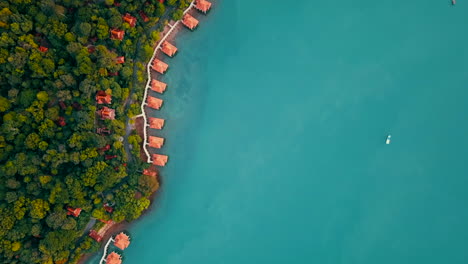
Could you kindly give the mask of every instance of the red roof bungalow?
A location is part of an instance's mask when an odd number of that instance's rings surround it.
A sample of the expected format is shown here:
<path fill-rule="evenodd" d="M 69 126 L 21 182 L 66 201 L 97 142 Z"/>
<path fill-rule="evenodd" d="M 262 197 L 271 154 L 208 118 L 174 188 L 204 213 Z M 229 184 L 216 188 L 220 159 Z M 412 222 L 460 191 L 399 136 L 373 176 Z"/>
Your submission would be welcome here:
<path fill-rule="evenodd" d="M 121 256 L 118 254 L 114 252 L 111 252 L 106 258 L 106 264 L 120 264 L 122 263 Z"/>
<path fill-rule="evenodd" d="M 157 137 L 151 136 L 149 136 L 149 145 L 150 147 L 159 149 L 163 146 L 164 142 L 164 138 Z"/>
<path fill-rule="evenodd" d="M 168 69 L 168 65 L 165 63 L 157 59 L 156 58 L 153 62 L 152 66 L 153 70 L 162 74 Z"/>
<path fill-rule="evenodd" d="M 65 118 L 63 117 L 59 117 L 57 121 L 56 120 L 56 124 L 62 127 L 66 125 Z"/>
<path fill-rule="evenodd" d="M 41 52 L 47 52 L 48 50 L 48 48 L 43 46 L 40 46 L 39 49 Z"/>
<path fill-rule="evenodd" d="M 124 233 L 122 232 L 115 236 L 114 243 L 115 246 L 122 250 L 126 249 L 129 245 L 130 244 L 129 237 Z"/>
<path fill-rule="evenodd" d="M 205 0 L 196 0 L 196 3 L 195 8 L 202 12 L 206 14 L 209 11 L 211 7 L 211 3 Z"/>
<path fill-rule="evenodd" d="M 97 104 L 111 104 L 112 98 L 112 96 L 104 91 L 98 91 L 96 94 L 95 101 L 96 99 Z"/>
<path fill-rule="evenodd" d="M 114 209 L 112 209 L 114 208 L 110 206 L 106 203 L 107 204 L 103 204 L 105 205 L 103 206 L 105 210 L 109 213 L 112 213 Z"/>
<path fill-rule="evenodd" d="M 71 215 L 75 217 L 78 217 L 80 214 L 82 209 L 81 208 L 77 208 L 67 207 L 67 215 Z"/>
<path fill-rule="evenodd" d="M 160 3 L 164 3 L 164 0 L 159 0 Z"/>
<path fill-rule="evenodd" d="M 96 49 L 95 46 L 91 45 L 90 45 L 86 48 L 88 49 L 88 53 L 94 53 Z"/>
<path fill-rule="evenodd" d="M 191 30 L 195 29 L 199 23 L 197 19 L 196 19 L 192 16 L 187 13 L 183 18 L 182 22 L 185 26 Z"/>
<path fill-rule="evenodd" d="M 128 13 L 126 13 L 123 17 L 124 22 L 128 23 L 130 26 L 131 27 L 135 27 L 137 21 L 135 17 L 132 16 Z"/>
<path fill-rule="evenodd" d="M 154 109 L 155 109 L 159 110 L 161 107 L 163 103 L 163 100 L 161 99 L 149 96 L 148 97 L 147 102 L 148 106 Z"/>
<path fill-rule="evenodd" d="M 98 112 L 101 117 L 102 120 L 108 119 L 113 120 L 115 119 L 115 110 L 107 107 L 104 107 Z"/>
<path fill-rule="evenodd" d="M 112 29 L 110 32 L 110 38 L 116 40 L 122 40 L 124 37 L 125 32 L 123 30 L 117 29 Z"/>
<path fill-rule="evenodd" d="M 91 230 L 89 234 L 89 238 L 90 237 L 96 241 L 96 242 L 100 242 L 102 240 L 102 236 L 99 235 L 95 230 Z"/>
<path fill-rule="evenodd" d="M 144 176 L 145 175 L 155 177 L 157 176 L 157 172 L 155 170 L 145 169 L 143 171 Z"/>
<path fill-rule="evenodd" d="M 108 144 L 107 145 L 103 147 L 98 149 L 99 151 L 104 152 L 110 150 L 111 146 L 112 145 Z"/>
<path fill-rule="evenodd" d="M 113 5 L 117 7 L 120 7 L 121 5 L 121 3 L 114 1 L 114 4 Z"/>
<path fill-rule="evenodd" d="M 151 118 L 149 118 L 150 128 L 157 129 L 162 129 L 164 125 L 165 121 L 164 119 L 156 118 L 149 117 Z"/>
<path fill-rule="evenodd" d="M 116 156 L 118 155 L 105 155 L 105 160 L 110 160 L 118 157 Z"/>
<path fill-rule="evenodd" d="M 157 154 L 153 154 L 152 159 L 153 157 L 153 164 L 159 166 L 164 167 L 168 160 L 168 156 L 164 155 Z"/>
<path fill-rule="evenodd" d="M 125 62 L 125 57 L 124 56 L 120 56 L 116 58 L 116 62 L 117 64 L 121 64 Z"/>
<path fill-rule="evenodd" d="M 142 11 L 139 11 L 139 14 L 142 19 L 144 22 L 148 22 L 149 20 L 149 19 L 146 14 Z"/>
<path fill-rule="evenodd" d="M 166 41 L 162 44 L 162 46 L 161 50 L 167 55 L 171 57 L 172 57 L 176 54 L 177 50 L 177 48 L 173 45 Z"/>
<path fill-rule="evenodd" d="M 96 133 L 101 135 L 105 133 L 108 134 L 112 133 L 111 132 L 108 128 L 104 127 L 105 128 L 98 128 L 96 129 Z"/>
<path fill-rule="evenodd" d="M 154 91 L 162 94 L 165 90 L 167 86 L 167 84 L 163 82 L 153 79 L 151 83 L 151 89 Z"/>

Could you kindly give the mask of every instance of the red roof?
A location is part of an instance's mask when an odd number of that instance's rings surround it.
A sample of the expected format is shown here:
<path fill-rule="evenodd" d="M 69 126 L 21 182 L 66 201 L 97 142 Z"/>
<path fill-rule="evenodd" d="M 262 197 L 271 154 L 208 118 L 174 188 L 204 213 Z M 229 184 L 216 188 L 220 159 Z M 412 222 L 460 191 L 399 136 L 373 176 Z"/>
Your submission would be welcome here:
<path fill-rule="evenodd" d="M 78 217 L 80 214 L 82 209 L 81 208 L 77 208 L 67 207 L 67 215 L 73 215 L 74 217 Z"/>
<path fill-rule="evenodd" d="M 106 258 L 106 264 L 120 264 L 122 263 L 121 256 L 118 254 L 114 252 L 111 252 Z"/>
<path fill-rule="evenodd" d="M 108 119 L 112 120 L 115 119 L 115 110 L 107 107 L 103 107 L 99 112 L 101 119 Z"/>
<path fill-rule="evenodd" d="M 97 104 L 111 104 L 112 98 L 112 96 L 108 94 L 104 91 L 98 91 L 96 94 L 95 101 L 96 99 Z"/>
<path fill-rule="evenodd" d="M 100 242 L 102 240 L 102 236 L 99 235 L 95 230 L 91 230 L 89 234 L 89 236 L 95 240 L 95 241 Z"/>
<path fill-rule="evenodd" d="M 94 47 L 96 46 L 90 45 L 86 48 L 88 49 L 88 53 L 91 53 L 95 52 L 96 48 Z"/>
<path fill-rule="evenodd" d="M 163 103 L 163 100 L 161 99 L 150 96 L 148 96 L 147 103 L 149 107 L 159 110 L 161 107 Z"/>
<path fill-rule="evenodd" d="M 125 62 L 125 57 L 124 56 L 120 56 L 116 58 L 116 62 L 117 64 L 121 64 Z"/>
<path fill-rule="evenodd" d="M 139 11 L 139 15 L 140 15 L 144 22 L 148 22 L 149 20 L 149 19 L 146 14 L 142 11 Z"/>
<path fill-rule="evenodd" d="M 108 144 L 107 145 L 103 147 L 98 149 L 98 150 L 102 152 L 107 151 L 112 147 L 110 146 L 112 145 Z"/>
<path fill-rule="evenodd" d="M 123 30 L 117 29 L 112 29 L 110 32 L 111 36 L 109 37 L 112 39 L 118 40 L 122 40 L 124 36 L 125 32 Z"/>
<path fill-rule="evenodd" d="M 144 175 L 155 177 L 157 176 L 157 172 L 153 170 L 149 169 L 144 169 L 143 172 Z"/>
<path fill-rule="evenodd" d="M 197 27 L 198 23 L 198 20 L 197 20 L 192 16 L 187 13 L 183 18 L 182 23 L 187 27 L 192 30 Z"/>
<path fill-rule="evenodd" d="M 173 45 L 166 41 L 162 44 L 162 46 L 161 50 L 167 55 L 171 57 L 174 56 L 177 51 L 177 48 Z"/>
<path fill-rule="evenodd" d="M 114 240 L 114 245 L 120 249 L 123 250 L 128 247 L 130 243 L 129 238 L 125 233 L 122 232 L 117 235 L 116 236 Z"/>
<path fill-rule="evenodd" d="M 110 160 L 118 157 L 116 156 L 118 155 L 105 155 L 105 160 Z"/>
<path fill-rule="evenodd" d="M 149 117 L 150 128 L 157 129 L 162 129 L 164 125 L 165 121 L 164 119 Z"/>
<path fill-rule="evenodd" d="M 135 17 L 132 16 L 128 13 L 126 13 L 123 17 L 124 22 L 128 23 L 130 26 L 131 27 L 135 27 L 136 23 L 137 22 Z"/>
<path fill-rule="evenodd" d="M 110 206 L 106 204 L 103 206 L 104 208 L 108 213 L 112 213 L 114 209 L 112 209 L 114 208 Z"/>
<path fill-rule="evenodd" d="M 62 127 L 66 125 L 65 118 L 63 117 L 59 117 L 57 121 L 56 120 L 57 125 L 62 126 Z"/>
<path fill-rule="evenodd" d="M 48 48 L 43 46 L 40 46 L 39 49 L 41 52 L 47 52 L 48 50 Z"/>
<path fill-rule="evenodd" d="M 153 70 L 154 70 L 162 74 L 168 69 L 168 65 L 165 63 L 157 59 L 156 58 L 153 62 L 152 66 Z"/>
<path fill-rule="evenodd" d="M 163 82 L 153 79 L 151 83 L 151 89 L 154 91 L 162 94 L 165 90 L 167 86 L 167 84 Z"/>
<path fill-rule="evenodd" d="M 204 13 L 206 13 L 211 7 L 211 3 L 205 0 L 196 0 L 196 3 L 195 8 L 203 12 Z"/>
<path fill-rule="evenodd" d="M 157 154 L 153 154 L 152 159 L 153 157 L 153 164 L 159 166 L 165 166 L 165 164 L 166 164 L 168 160 L 168 156 L 164 155 Z"/>
<path fill-rule="evenodd" d="M 153 148 L 158 148 L 158 149 L 162 147 L 164 143 L 164 138 L 152 136 L 149 136 L 149 146 Z"/>

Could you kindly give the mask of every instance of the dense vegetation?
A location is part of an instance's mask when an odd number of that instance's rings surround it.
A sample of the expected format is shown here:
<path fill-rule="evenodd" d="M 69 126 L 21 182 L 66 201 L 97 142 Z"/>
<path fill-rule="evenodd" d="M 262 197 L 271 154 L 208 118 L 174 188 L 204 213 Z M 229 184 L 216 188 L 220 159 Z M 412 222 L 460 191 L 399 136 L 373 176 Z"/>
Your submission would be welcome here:
<path fill-rule="evenodd" d="M 86 235 L 86 227 L 91 219 L 112 220 L 117 222 L 136 219 L 149 205 L 148 196 L 159 187 L 155 178 L 141 175 L 141 170 L 147 166 L 138 159 L 141 139 L 136 133 L 126 134 L 127 119 L 139 113 L 139 106 L 145 82 L 145 72 L 144 65 L 151 56 L 154 44 L 159 38 L 158 31 L 165 25 L 164 17 L 180 19 L 182 9 L 188 6 L 188 0 L 168 0 L 165 5 L 155 0 L 129 0 L 116 3 L 112 0 L 0 0 L 0 182 L 0 259 L 0 263 L 74 263 L 83 253 L 95 251 L 99 245 Z M 106 106 L 115 109 L 116 120 L 101 120 L 95 112 L 103 106 L 97 105 L 94 98 L 97 91 L 105 91 L 112 96 L 112 103 Z M 123 40 L 111 40 L 108 33 L 114 28 L 126 31 Z M 127 13 L 138 19 L 135 28 L 122 21 L 122 16 Z M 83 209 L 78 218 L 67 214 L 67 207 Z M 96 128 L 108 128 L 112 133 L 96 134 Z M 108 213 L 104 208 L 105 203 L 113 206 L 114 212 Z M 150 21 L 144 22 L 139 11 L 144 11 Z M 125 63 L 116 63 L 117 56 L 125 56 Z M 125 151 L 124 144 L 131 145 L 130 151 Z"/>

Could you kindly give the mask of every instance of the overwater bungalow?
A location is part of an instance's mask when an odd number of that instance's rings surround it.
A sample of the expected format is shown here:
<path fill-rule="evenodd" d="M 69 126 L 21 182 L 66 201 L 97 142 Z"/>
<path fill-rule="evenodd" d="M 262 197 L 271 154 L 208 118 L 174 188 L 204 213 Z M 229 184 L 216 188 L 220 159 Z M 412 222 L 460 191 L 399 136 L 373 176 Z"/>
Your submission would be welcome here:
<path fill-rule="evenodd" d="M 97 104 L 111 104 L 112 98 L 112 96 L 104 91 L 97 91 L 95 99 Z"/>
<path fill-rule="evenodd" d="M 122 250 L 126 249 L 130 244 L 129 237 L 124 233 L 122 232 L 115 236 L 114 243 L 115 246 Z"/>
<path fill-rule="evenodd" d="M 163 53 L 164 53 L 169 56 L 172 57 L 176 54 L 177 50 L 177 48 L 173 45 L 167 41 L 165 41 L 162 45 L 161 49 Z"/>
<path fill-rule="evenodd" d="M 147 102 L 148 106 L 154 109 L 155 109 L 159 110 L 161 107 L 163 103 L 163 100 L 161 99 L 150 96 L 148 96 Z"/>
<path fill-rule="evenodd" d="M 164 142 L 164 138 L 152 136 L 149 136 L 149 145 L 150 147 L 159 149 L 163 146 Z"/>
<path fill-rule="evenodd" d="M 112 29 L 110 32 L 110 38 L 114 40 L 122 40 L 124 36 L 125 32 L 123 30 L 117 29 Z"/>
<path fill-rule="evenodd" d="M 131 27 L 135 27 L 137 21 L 135 17 L 132 16 L 128 13 L 126 13 L 123 17 L 123 21 L 129 24 L 130 26 Z"/>
<path fill-rule="evenodd" d="M 195 8 L 202 12 L 206 14 L 210 9 L 211 7 L 211 2 L 209 2 L 205 0 L 196 0 Z"/>
<path fill-rule="evenodd" d="M 164 72 L 168 69 L 169 65 L 157 59 L 156 58 L 153 62 L 152 66 L 153 70 L 154 70 L 159 73 L 164 74 Z"/>
<path fill-rule="evenodd" d="M 164 125 L 165 121 L 164 119 L 149 117 L 150 128 L 157 129 L 162 129 Z"/>
<path fill-rule="evenodd" d="M 182 22 L 185 26 L 191 30 L 195 29 L 199 23 L 197 19 L 196 19 L 192 16 L 187 13 L 183 18 Z"/>
<path fill-rule="evenodd" d="M 102 109 L 98 111 L 98 113 L 100 116 L 102 120 L 108 119 L 110 120 L 114 120 L 115 118 L 115 110 L 107 107 L 103 107 Z"/>
<path fill-rule="evenodd" d="M 122 262 L 121 256 L 118 254 L 114 252 L 111 252 L 106 258 L 106 264 L 121 264 Z"/>
<path fill-rule="evenodd" d="M 151 89 L 154 91 L 162 94 L 165 90 L 167 86 L 167 84 L 163 82 L 153 79 L 151 83 Z"/>
<path fill-rule="evenodd" d="M 71 215 L 75 217 L 78 217 L 80 214 L 82 210 L 83 209 L 79 208 L 67 207 L 67 215 Z"/>
<path fill-rule="evenodd" d="M 165 166 L 168 160 L 168 156 L 164 155 L 157 154 L 153 154 L 152 156 L 153 160 L 153 164 L 161 167 Z"/>

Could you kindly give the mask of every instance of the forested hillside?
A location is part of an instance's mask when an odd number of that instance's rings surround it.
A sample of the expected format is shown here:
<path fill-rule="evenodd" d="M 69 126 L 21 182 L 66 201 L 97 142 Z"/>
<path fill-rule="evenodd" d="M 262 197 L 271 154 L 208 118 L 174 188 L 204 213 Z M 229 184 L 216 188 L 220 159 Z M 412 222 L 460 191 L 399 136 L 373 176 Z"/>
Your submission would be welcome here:
<path fill-rule="evenodd" d="M 158 18 L 179 18 L 182 9 L 188 5 L 186 1 L 171 0 L 164 4 L 154 0 L 101 1 L 65 0 L 10 0 L 0 2 L 0 179 L 0 254 L 0 263 L 73 263 L 84 253 L 98 249 L 99 244 L 87 236 L 86 227 L 92 218 L 104 221 L 112 219 L 116 222 L 136 219 L 149 204 L 148 196 L 159 187 L 156 178 L 140 174 L 146 165 L 139 160 L 141 138 L 134 133 L 127 137 L 125 130 L 128 118 L 139 113 L 140 98 L 144 88 L 145 76 L 144 64 L 151 57 L 153 44 L 159 39 L 158 31 L 165 23 Z M 127 143 L 132 146 L 127 154 L 124 147 Z M 76 216 L 75 209 L 82 209 Z M 97 101 L 97 94 L 103 98 Z"/>

